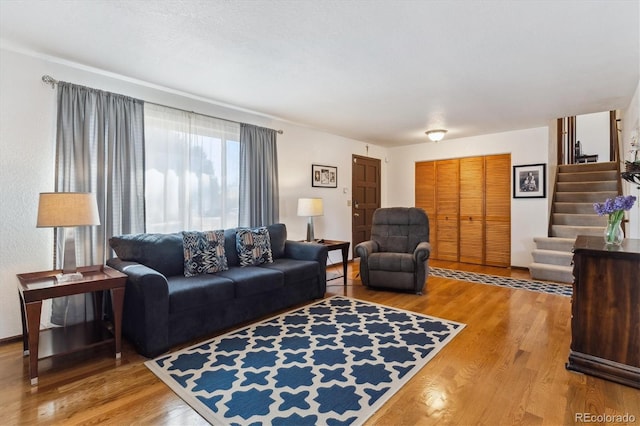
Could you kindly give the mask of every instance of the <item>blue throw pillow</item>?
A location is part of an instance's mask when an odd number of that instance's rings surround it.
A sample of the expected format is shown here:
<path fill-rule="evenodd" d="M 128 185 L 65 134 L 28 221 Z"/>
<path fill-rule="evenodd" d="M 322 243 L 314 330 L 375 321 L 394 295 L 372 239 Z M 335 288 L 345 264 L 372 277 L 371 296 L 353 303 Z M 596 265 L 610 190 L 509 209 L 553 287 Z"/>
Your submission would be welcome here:
<path fill-rule="evenodd" d="M 189 277 L 209 273 L 224 271 L 228 269 L 227 259 L 225 253 L 224 240 L 224 231 L 221 230 L 200 232 L 194 231 L 183 231 L 184 261 L 184 276 Z"/>
<path fill-rule="evenodd" d="M 273 257 L 272 253 L 269 233 L 267 227 L 258 227 L 260 228 L 247 229 L 243 228 L 236 231 L 236 247 L 241 267 L 247 266 L 258 265 L 265 263 L 273 263 Z"/>

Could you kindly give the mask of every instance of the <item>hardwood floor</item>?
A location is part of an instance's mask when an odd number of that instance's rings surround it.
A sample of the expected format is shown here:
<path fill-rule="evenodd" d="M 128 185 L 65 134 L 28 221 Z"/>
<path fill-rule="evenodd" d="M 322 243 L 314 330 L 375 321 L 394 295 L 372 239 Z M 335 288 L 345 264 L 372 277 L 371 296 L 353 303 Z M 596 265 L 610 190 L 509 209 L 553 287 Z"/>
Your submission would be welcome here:
<path fill-rule="evenodd" d="M 329 282 L 328 295 L 344 295 L 465 323 L 467 327 L 380 409 L 368 420 L 367 425 L 514 425 L 518 424 L 551 425 L 581 424 L 577 416 L 609 415 L 612 423 L 623 424 L 614 417 L 628 415 L 628 424 L 640 424 L 640 391 L 600 379 L 565 370 L 570 341 L 570 298 L 566 297 L 430 277 L 423 296 L 365 289 L 357 278 L 357 264 L 349 267 L 349 286 L 343 287 L 341 278 Z M 205 424 L 204 420 L 153 375 L 143 364 L 145 360 L 124 341 L 122 360 L 116 361 L 108 348 L 55 360 L 40 360 L 39 386 L 30 387 L 27 358 L 23 358 L 21 341 L 0 345 L 0 403 L 3 408 L 0 424 L 113 424 L 194 425 Z M 528 271 L 483 267 L 432 261 L 430 265 L 519 278 L 528 277 Z"/>

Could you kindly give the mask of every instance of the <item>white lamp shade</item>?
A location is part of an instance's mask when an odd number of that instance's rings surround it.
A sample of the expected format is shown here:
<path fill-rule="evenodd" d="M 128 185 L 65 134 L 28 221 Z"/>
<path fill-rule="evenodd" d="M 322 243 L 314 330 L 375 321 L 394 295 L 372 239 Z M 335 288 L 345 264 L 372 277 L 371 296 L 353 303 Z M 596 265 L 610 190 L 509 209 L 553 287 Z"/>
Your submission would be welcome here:
<path fill-rule="evenodd" d="M 67 192 L 59 192 L 55 193 L 41 193 L 39 199 L 37 227 L 70 227 L 100 225 L 100 220 L 95 195 L 91 193 Z"/>
<path fill-rule="evenodd" d="M 323 209 L 323 198 L 300 198 L 298 199 L 297 216 L 308 216 L 310 217 L 315 216 L 321 216 L 324 214 Z"/>

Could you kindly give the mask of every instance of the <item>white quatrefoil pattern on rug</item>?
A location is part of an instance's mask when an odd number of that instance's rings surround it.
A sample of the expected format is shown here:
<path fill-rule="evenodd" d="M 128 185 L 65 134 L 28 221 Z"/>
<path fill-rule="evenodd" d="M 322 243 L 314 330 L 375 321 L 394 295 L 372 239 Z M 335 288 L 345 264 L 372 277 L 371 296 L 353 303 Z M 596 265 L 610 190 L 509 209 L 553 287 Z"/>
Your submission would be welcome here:
<path fill-rule="evenodd" d="M 341 425 L 362 423 L 378 409 L 462 329 L 463 324 L 339 296 L 335 296 L 213 339 L 207 342 L 146 362 L 149 368 L 208 421 L 215 424 Z"/>

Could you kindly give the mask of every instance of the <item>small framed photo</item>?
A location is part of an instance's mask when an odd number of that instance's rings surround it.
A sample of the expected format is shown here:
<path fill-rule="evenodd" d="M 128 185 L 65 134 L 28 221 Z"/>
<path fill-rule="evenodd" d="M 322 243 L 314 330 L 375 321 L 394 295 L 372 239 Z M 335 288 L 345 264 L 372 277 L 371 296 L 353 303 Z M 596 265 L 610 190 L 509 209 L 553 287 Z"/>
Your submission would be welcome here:
<path fill-rule="evenodd" d="M 529 165 L 517 165 L 513 166 L 513 198 L 546 198 L 546 164 L 531 164 Z"/>
<path fill-rule="evenodd" d="M 337 188 L 337 167 L 321 165 L 312 164 L 312 187 Z"/>

